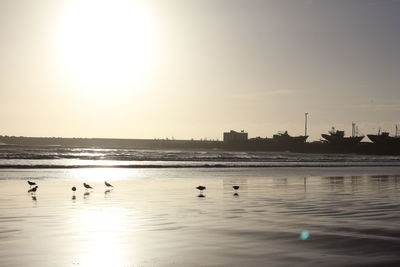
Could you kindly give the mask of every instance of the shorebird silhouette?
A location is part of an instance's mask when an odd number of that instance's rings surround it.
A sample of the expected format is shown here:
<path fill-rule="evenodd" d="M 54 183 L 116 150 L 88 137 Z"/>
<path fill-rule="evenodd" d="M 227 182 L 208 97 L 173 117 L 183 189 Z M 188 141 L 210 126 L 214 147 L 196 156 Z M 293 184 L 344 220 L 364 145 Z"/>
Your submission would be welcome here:
<path fill-rule="evenodd" d="M 239 195 L 237 192 L 237 190 L 241 187 L 239 185 L 235 185 L 231 187 L 235 190 L 235 193 L 233 195 L 234 197 L 238 197 Z"/>
<path fill-rule="evenodd" d="M 34 182 L 32 182 L 28 180 L 27 183 L 30 185 L 28 186 L 33 186 L 37 184 Z"/>
<path fill-rule="evenodd" d="M 84 186 L 86 190 L 89 189 L 93 189 L 89 184 L 83 183 Z"/>
<path fill-rule="evenodd" d="M 113 189 L 113 185 L 112 185 L 106 181 L 104 182 L 107 188 L 108 187 L 112 187 Z"/>
<path fill-rule="evenodd" d="M 201 192 L 204 190 L 206 190 L 206 187 L 204 186 L 197 186 L 196 189 L 197 189 Z"/>
<path fill-rule="evenodd" d="M 38 188 L 38 186 L 36 186 L 28 190 L 28 193 L 36 193 L 36 192 Z"/>
<path fill-rule="evenodd" d="M 76 187 L 74 185 L 72 188 L 73 193 L 74 192 L 76 191 Z"/>

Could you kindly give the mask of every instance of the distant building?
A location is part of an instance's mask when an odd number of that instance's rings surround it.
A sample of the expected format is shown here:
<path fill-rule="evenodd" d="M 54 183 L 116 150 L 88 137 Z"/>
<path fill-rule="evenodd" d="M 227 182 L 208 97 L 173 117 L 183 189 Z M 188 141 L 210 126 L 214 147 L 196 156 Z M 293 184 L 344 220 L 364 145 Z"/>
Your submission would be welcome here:
<path fill-rule="evenodd" d="M 248 140 L 248 133 L 244 132 L 244 130 L 240 131 L 242 132 L 237 132 L 232 130 L 229 132 L 224 132 L 223 136 L 223 140 L 224 142 L 237 141 L 244 141 Z"/>

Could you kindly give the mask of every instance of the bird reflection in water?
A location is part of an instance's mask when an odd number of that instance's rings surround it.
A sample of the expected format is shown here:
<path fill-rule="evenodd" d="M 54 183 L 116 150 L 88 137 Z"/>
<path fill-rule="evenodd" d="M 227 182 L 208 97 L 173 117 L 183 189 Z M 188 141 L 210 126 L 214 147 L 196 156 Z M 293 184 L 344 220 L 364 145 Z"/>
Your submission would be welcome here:
<path fill-rule="evenodd" d="M 239 197 L 239 195 L 236 191 L 233 195 L 235 197 Z"/>
<path fill-rule="evenodd" d="M 111 195 L 109 194 L 113 191 L 110 189 L 106 189 L 104 192 L 104 198 L 106 199 Z"/>
<path fill-rule="evenodd" d="M 205 195 L 202 193 L 200 193 L 197 197 L 201 198 L 205 198 Z"/>
<path fill-rule="evenodd" d="M 32 195 L 32 199 L 35 203 L 37 201 L 37 197 L 34 195 Z"/>
<path fill-rule="evenodd" d="M 83 196 L 84 196 L 84 199 L 86 199 L 90 196 L 90 192 L 85 192 Z"/>

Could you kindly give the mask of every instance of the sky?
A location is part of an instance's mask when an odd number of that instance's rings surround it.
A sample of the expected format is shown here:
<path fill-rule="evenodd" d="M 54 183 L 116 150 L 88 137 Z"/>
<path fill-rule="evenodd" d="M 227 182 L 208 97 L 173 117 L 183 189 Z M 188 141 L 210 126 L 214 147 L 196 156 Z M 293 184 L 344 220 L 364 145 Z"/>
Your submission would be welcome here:
<path fill-rule="evenodd" d="M 240 0 L 136 0 L 3 0 L 0 4 L 0 135 L 74 137 L 209 139 L 222 139 L 222 132 L 232 130 L 246 130 L 250 137 L 270 137 L 277 132 L 286 130 L 293 135 L 304 134 L 304 113 L 308 113 L 308 128 L 309 140 L 317 140 L 333 126 L 350 134 L 352 121 L 357 123 L 360 134 L 377 133 L 379 129 L 394 133 L 396 124 L 400 124 L 400 1 L 394 0 Z"/>

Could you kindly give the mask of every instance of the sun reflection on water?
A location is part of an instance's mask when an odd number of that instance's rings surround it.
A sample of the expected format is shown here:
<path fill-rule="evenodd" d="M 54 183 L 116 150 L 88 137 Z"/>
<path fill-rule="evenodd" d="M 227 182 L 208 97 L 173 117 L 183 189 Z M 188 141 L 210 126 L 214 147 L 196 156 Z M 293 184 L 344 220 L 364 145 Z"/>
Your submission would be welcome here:
<path fill-rule="evenodd" d="M 78 250 L 82 252 L 76 258 L 75 262 L 81 266 L 125 266 L 128 262 L 128 256 L 123 243 L 127 229 L 127 213 L 125 209 L 104 208 L 98 209 L 83 209 L 78 212 L 73 224 L 75 234 L 80 240 L 81 248 Z M 130 244 L 130 248 L 129 255 L 135 254 L 135 244 Z"/>
<path fill-rule="evenodd" d="M 136 169 L 113 168 L 112 168 L 84 168 L 80 169 L 76 169 L 72 170 L 71 174 L 71 178 L 76 179 L 74 180 L 101 182 L 105 181 L 122 180 L 126 180 L 130 178 L 138 177 L 140 170 Z"/>

